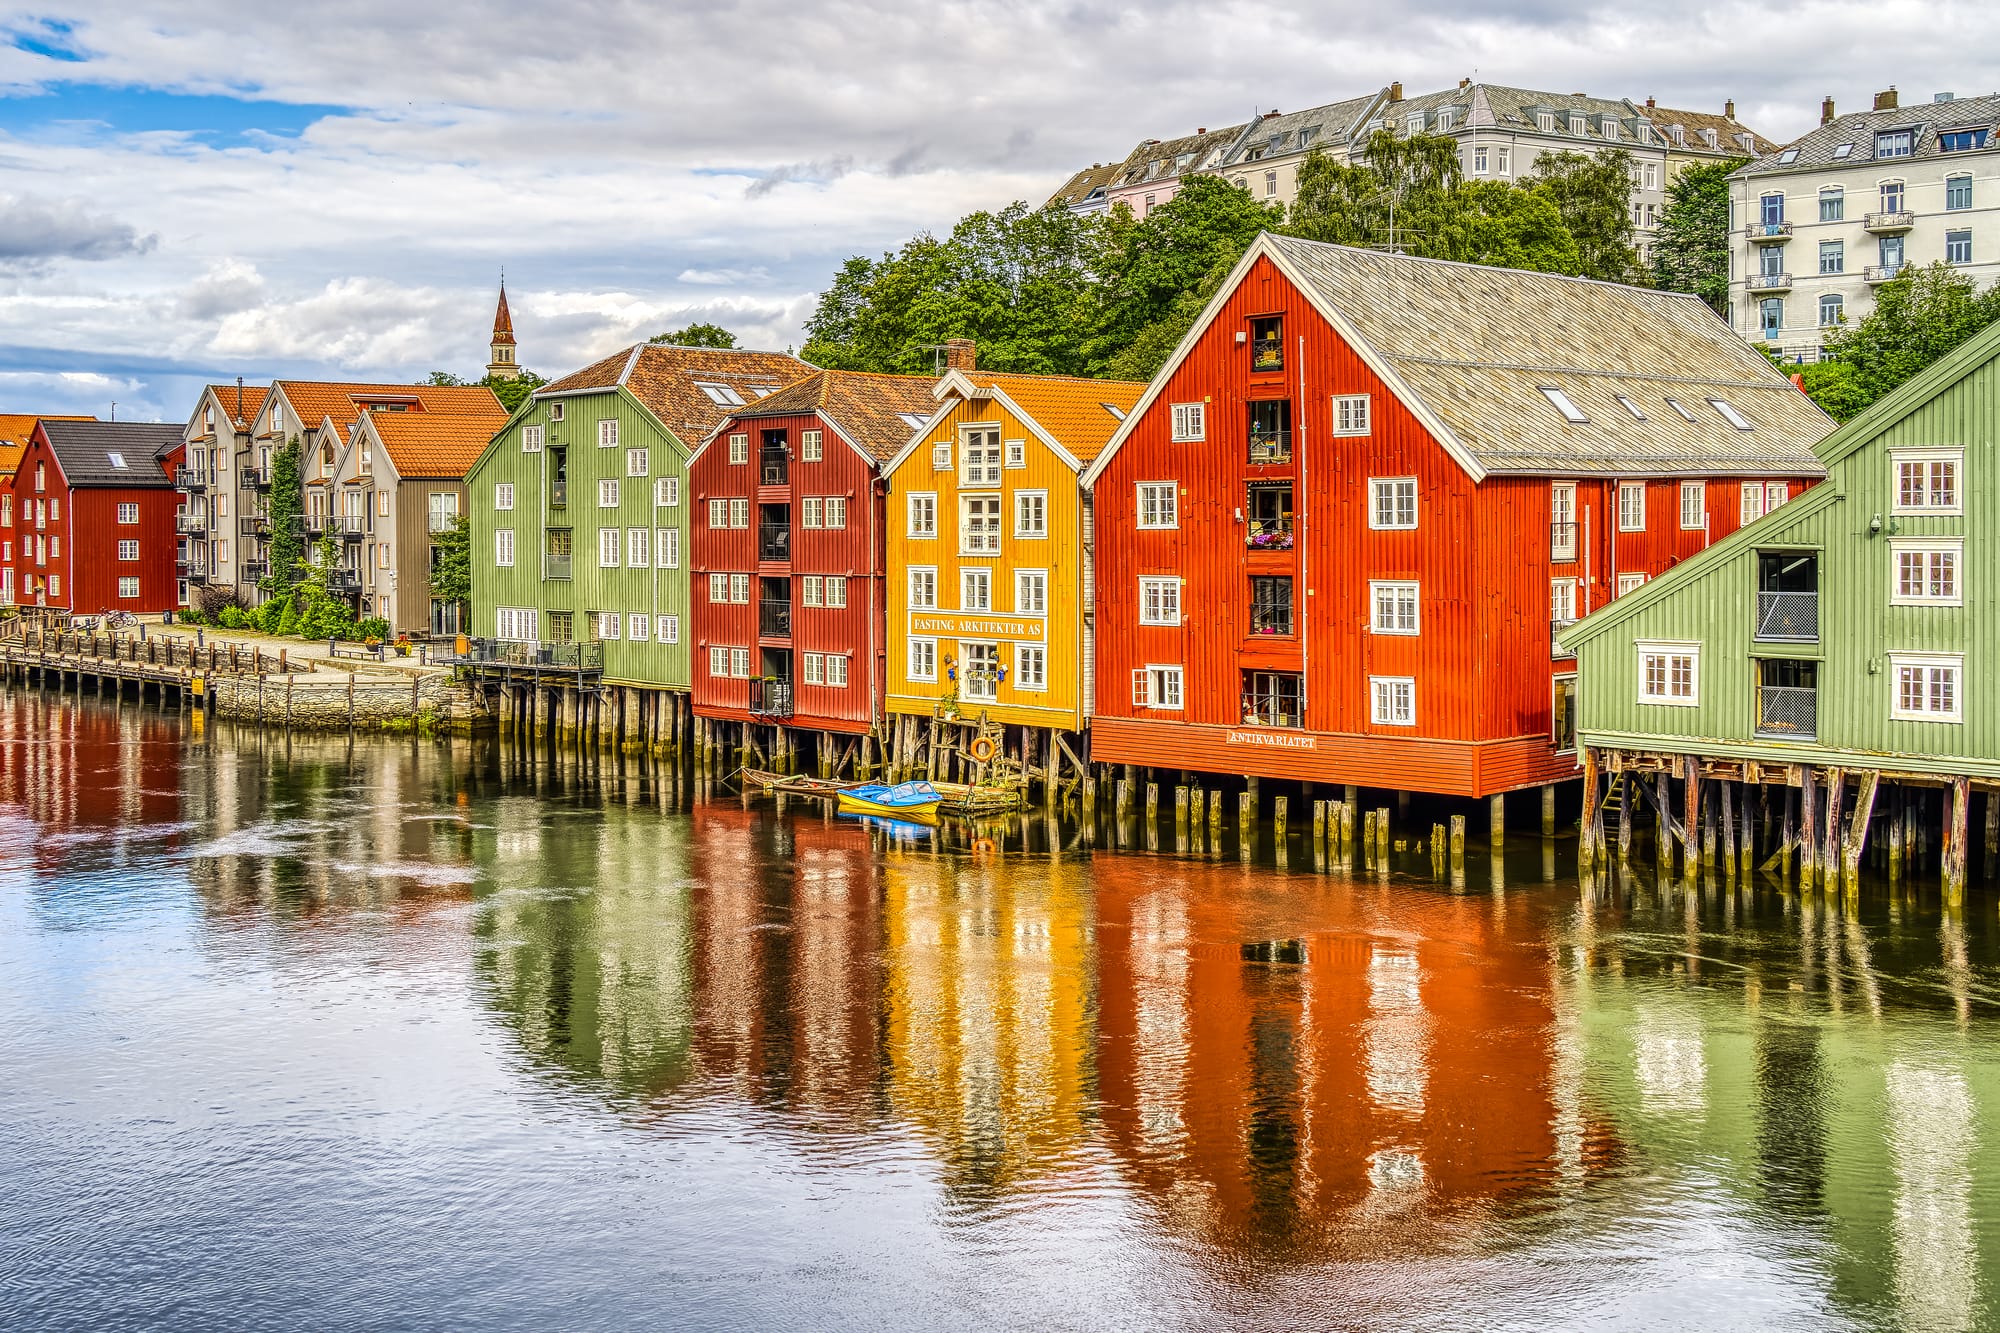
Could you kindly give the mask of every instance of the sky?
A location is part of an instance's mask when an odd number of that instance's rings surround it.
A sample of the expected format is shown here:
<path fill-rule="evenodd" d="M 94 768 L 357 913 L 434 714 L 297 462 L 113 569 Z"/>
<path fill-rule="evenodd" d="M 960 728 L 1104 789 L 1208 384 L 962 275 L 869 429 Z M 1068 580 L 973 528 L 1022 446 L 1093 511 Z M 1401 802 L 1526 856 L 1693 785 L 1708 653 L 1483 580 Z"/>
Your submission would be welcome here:
<path fill-rule="evenodd" d="M 802 5 L 786 0 L 560 0 L 544 5 L 361 0 L 295 5 L 208 0 L 15 8 L 0 0 L 0 410 L 185 420 L 204 382 L 305 377 L 405 381 L 435 368 L 481 374 L 498 280 L 505 271 L 523 364 L 551 377 L 692 319 L 720 322 L 751 347 L 796 348 L 818 291 L 849 254 L 877 254 L 975 209 L 1044 199 L 1078 167 L 1122 158 L 1137 143 L 1363 94 L 1399 79 L 1411 95 L 1472 78 L 1717 112 L 1732 97 L 1742 121 L 1781 143 L 1811 128 L 1824 95 L 1855 111 L 1892 83 L 1910 101 L 1995 91 L 2000 5 L 1652 0 L 1617 6 L 1508 0 L 1485 3 L 1100 5 L 1088 0 L 852 0 Z"/>

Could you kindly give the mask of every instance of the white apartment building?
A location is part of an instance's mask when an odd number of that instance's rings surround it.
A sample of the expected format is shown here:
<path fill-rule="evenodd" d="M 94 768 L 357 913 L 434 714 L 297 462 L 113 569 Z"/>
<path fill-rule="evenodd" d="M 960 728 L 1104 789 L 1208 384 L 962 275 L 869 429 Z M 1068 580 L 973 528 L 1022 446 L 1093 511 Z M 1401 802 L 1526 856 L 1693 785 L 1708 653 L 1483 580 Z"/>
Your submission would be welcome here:
<path fill-rule="evenodd" d="M 1730 323 L 1744 338 L 1769 344 L 1791 360 L 1814 361 L 1829 330 L 1872 310 L 1875 290 L 1905 266 L 1944 260 L 1974 276 L 1983 289 L 2000 276 L 2000 94 L 1959 99 L 1944 93 L 1931 102 L 1903 109 L 1893 88 L 1877 95 L 1871 112 L 1835 117 L 1831 100 L 1824 103 L 1820 128 L 1777 152 L 1762 157 L 1731 177 Z"/>

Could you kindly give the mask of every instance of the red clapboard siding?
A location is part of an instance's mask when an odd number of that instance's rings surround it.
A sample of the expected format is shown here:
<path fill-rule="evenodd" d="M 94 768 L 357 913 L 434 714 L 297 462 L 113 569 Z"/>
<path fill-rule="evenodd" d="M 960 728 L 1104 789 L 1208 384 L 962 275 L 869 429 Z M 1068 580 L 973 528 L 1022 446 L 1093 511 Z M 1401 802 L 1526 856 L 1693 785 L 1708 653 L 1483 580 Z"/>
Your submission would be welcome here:
<path fill-rule="evenodd" d="M 150 615 L 179 606 L 174 515 L 180 496 L 165 483 L 180 456 L 178 450 L 162 464 L 149 457 L 133 459 L 134 465 L 159 479 L 160 485 L 127 487 L 73 486 L 39 429 L 28 445 L 12 482 L 14 527 L 4 530 L 4 539 L 13 542 L 15 603 L 68 609 L 90 615 L 109 608 Z M 138 540 L 140 558 L 135 562 L 118 560 L 119 541 Z M 37 527 L 33 508 L 38 499 L 46 507 L 59 501 L 58 514 Z M 119 597 L 119 580 L 130 576 L 139 578 L 139 597 Z M 35 539 L 60 544 L 60 552 L 37 562 Z M 138 524 L 119 524 L 119 505 L 137 505 Z M 51 574 L 60 580 L 56 593 L 45 591 Z M 45 488 L 36 490 L 38 468 Z M 41 592 L 29 592 L 30 578 Z"/>

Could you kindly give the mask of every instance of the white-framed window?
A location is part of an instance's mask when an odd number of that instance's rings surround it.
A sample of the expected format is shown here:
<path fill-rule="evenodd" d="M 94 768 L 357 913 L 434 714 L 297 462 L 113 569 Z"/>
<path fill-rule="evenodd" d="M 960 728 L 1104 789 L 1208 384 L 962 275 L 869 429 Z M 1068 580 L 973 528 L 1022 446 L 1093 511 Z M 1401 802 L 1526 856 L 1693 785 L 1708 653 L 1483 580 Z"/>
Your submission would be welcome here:
<path fill-rule="evenodd" d="M 1002 450 L 1000 434 L 996 428 L 976 427 L 965 429 L 961 443 L 960 485 L 967 487 L 1000 486 L 1002 471 Z"/>
<path fill-rule="evenodd" d="M 1622 596 L 1643 586 L 1647 580 L 1647 576 L 1644 572 L 1619 573 L 1616 583 L 1616 596 Z"/>
<path fill-rule="evenodd" d="M 515 534 L 513 529 L 496 529 L 495 534 L 495 562 L 497 567 L 512 567 L 515 562 Z"/>
<path fill-rule="evenodd" d="M 1705 483 L 1701 481 L 1683 481 L 1680 486 L 1680 527 L 1685 530 L 1704 530 L 1707 524 Z"/>
<path fill-rule="evenodd" d="M 980 569 L 961 569 L 961 589 L 960 610 L 965 611 L 990 611 L 992 607 L 991 589 L 992 585 L 992 570 Z"/>
<path fill-rule="evenodd" d="M 934 471 L 950 471 L 952 466 L 952 444 L 948 441 L 938 441 L 933 444 L 932 454 Z"/>
<path fill-rule="evenodd" d="M 615 508 L 620 502 L 620 481 L 615 478 L 603 478 L 598 481 L 598 507 L 603 508 Z"/>
<path fill-rule="evenodd" d="M 1042 615 L 1046 613 L 1047 584 L 1047 570 L 1019 569 L 1015 574 L 1014 611 L 1022 615 Z"/>
<path fill-rule="evenodd" d="M 824 658 L 822 654 L 809 652 L 802 654 L 802 674 L 804 683 L 815 685 L 824 684 Z"/>
<path fill-rule="evenodd" d="M 376 491 L 376 511 L 378 517 L 388 517 L 390 510 L 390 493 L 386 490 Z M 226 517 L 227 512 L 226 497 L 218 496 L 218 515 Z M 456 496 L 450 497 L 455 501 Z"/>
<path fill-rule="evenodd" d="M 139 521 L 139 505 L 135 503 L 119 503 L 116 508 L 116 520 L 119 525 L 136 525 Z M 6 520 L 11 523 L 11 502 Z M 12 497 L 7 497 L 10 502 Z"/>
<path fill-rule="evenodd" d="M 514 483 L 503 483 L 495 483 L 494 492 L 494 508 L 498 511 L 510 511 L 514 508 L 515 490 Z"/>
<path fill-rule="evenodd" d="M 621 636 L 621 628 L 622 618 L 620 613 L 613 611 L 595 612 L 594 620 L 596 636 L 601 640 L 619 640 Z"/>
<path fill-rule="evenodd" d="M 729 502 L 729 526 L 736 529 L 747 529 L 749 517 L 749 500 L 745 498 L 731 498 Z"/>
<path fill-rule="evenodd" d="M 830 496 L 824 498 L 824 526 L 828 529 L 842 529 L 846 528 L 847 508 L 847 496 Z"/>
<path fill-rule="evenodd" d="M 1962 704 L 1963 654 L 1913 654 L 1891 653 L 1891 718 L 1903 720 L 1959 723 L 1963 721 Z"/>
<path fill-rule="evenodd" d="M 1963 461 L 1963 450 L 1958 448 L 1893 449 L 1890 453 L 1893 485 L 1892 512 L 1956 515 L 1963 513 L 1959 476 Z"/>
<path fill-rule="evenodd" d="M 626 562 L 628 567 L 638 569 L 650 567 L 650 545 L 651 529 L 643 527 L 634 527 L 627 530 L 627 540 Z"/>
<path fill-rule="evenodd" d="M 1892 573 L 1891 603 L 1899 605 L 1963 606 L 1963 593 L 1959 576 L 1962 565 L 1963 542 L 1957 539 L 1890 539 Z"/>
<path fill-rule="evenodd" d="M 1017 690 L 1046 690 L 1046 649 L 1040 645 L 1035 644 L 1017 643 L 1015 649 L 1015 664 L 1014 685 Z"/>
<path fill-rule="evenodd" d="M 730 675 L 740 679 L 747 679 L 749 675 L 750 651 L 746 648 L 731 648 L 730 653 Z"/>
<path fill-rule="evenodd" d="M 906 499 L 908 520 L 908 537 L 915 539 L 931 539 L 936 537 L 937 505 L 937 496 L 935 492 L 909 493 Z"/>
<path fill-rule="evenodd" d="M 120 562 L 137 561 L 140 557 L 139 542 L 135 539 L 122 539 L 117 542 L 117 557 Z"/>
<path fill-rule="evenodd" d="M 1182 580 L 1177 577 L 1140 577 L 1139 582 L 1140 624 L 1178 626 L 1181 622 L 1181 598 Z"/>
<path fill-rule="evenodd" d="M 1150 664 L 1133 670 L 1133 702 L 1135 706 L 1158 709 L 1177 710 L 1183 707 L 1183 668 L 1179 665 Z"/>
<path fill-rule="evenodd" d="M 728 528 L 728 502 L 726 498 L 711 498 L 708 502 L 708 525 L 711 530 Z"/>
<path fill-rule="evenodd" d="M 1644 531 L 1646 526 L 1646 488 L 1644 482 L 1620 482 L 1618 491 L 1619 513 L 1619 527 L 1621 531 Z"/>
<path fill-rule="evenodd" d="M 933 682 L 937 679 L 936 662 L 936 639 L 912 637 L 908 642 L 908 664 L 907 677 L 912 681 Z"/>
<path fill-rule="evenodd" d="M 970 495 L 961 497 L 960 548 L 962 554 L 973 555 L 999 554 L 1002 541 L 1002 498 L 998 495 Z"/>
<path fill-rule="evenodd" d="M 121 576 L 118 581 L 118 595 L 120 599 L 137 599 L 140 595 L 140 579 L 136 576 Z"/>
<path fill-rule="evenodd" d="M 626 474 L 630 477 L 644 477 L 650 474 L 650 450 L 642 447 L 626 449 Z"/>
<path fill-rule="evenodd" d="M 1026 468 L 1026 443 L 1024 439 L 1010 439 L 1005 441 L 1005 466 L 1010 469 Z"/>
<path fill-rule="evenodd" d="M 634 641 L 649 641 L 651 627 L 647 614 L 632 613 L 627 615 L 627 639 Z"/>
<path fill-rule="evenodd" d="M 801 578 L 801 607 L 819 608 L 823 603 L 824 580 L 822 576 L 806 575 Z"/>
<path fill-rule="evenodd" d="M 1578 587 L 1577 580 L 1573 578 L 1551 579 L 1550 616 L 1552 623 L 1568 624 L 1576 621 L 1577 593 Z"/>
<path fill-rule="evenodd" d="M 801 509 L 801 527 L 805 529 L 818 529 L 824 527 L 824 499 L 817 497 L 807 497 L 802 500 Z"/>
<path fill-rule="evenodd" d="M 599 529 L 599 554 L 600 568 L 619 568 L 622 538 L 621 529 L 613 527 Z"/>
<path fill-rule="evenodd" d="M 927 610 L 936 608 L 937 572 L 934 567 L 921 567 L 913 566 L 908 569 L 908 594 L 909 604 L 912 609 Z"/>
<path fill-rule="evenodd" d="M 817 429 L 801 431 L 801 457 L 803 462 L 818 462 L 823 460 L 823 432 Z"/>
<path fill-rule="evenodd" d="M 678 569 L 680 565 L 680 529 L 676 527 L 657 528 L 655 545 L 657 561 L 657 567 L 664 569 Z"/>
<path fill-rule="evenodd" d="M 1415 726 L 1414 679 L 1410 677 L 1370 676 L 1369 680 L 1371 707 L 1371 721 L 1377 725 L 1402 726 Z"/>
<path fill-rule="evenodd" d="M 523 426 L 521 432 L 521 447 L 523 453 L 538 453 L 542 451 L 545 437 L 545 426 L 538 424 Z"/>
<path fill-rule="evenodd" d="M 824 577 L 824 605 L 829 608 L 838 609 L 847 607 L 847 577 L 830 575 Z"/>
<path fill-rule="evenodd" d="M 666 507 L 678 507 L 680 495 L 678 477 L 669 476 L 656 479 L 654 490 L 654 501 L 657 506 Z"/>
<path fill-rule="evenodd" d="M 729 597 L 732 604 L 747 605 L 749 601 L 750 575 L 746 573 L 732 573 L 729 577 Z"/>
<path fill-rule="evenodd" d="M 597 442 L 600 447 L 616 447 L 619 442 L 619 422 L 615 419 L 600 419 L 597 423 Z"/>
<path fill-rule="evenodd" d="M 1370 478 L 1370 527 L 1374 529 L 1412 529 L 1418 527 L 1417 479 L 1413 477 L 1391 477 L 1387 478 Z"/>
<path fill-rule="evenodd" d="M 1639 703 L 1693 707 L 1699 704 L 1699 670 L 1700 644 L 1692 642 L 1660 641 L 1640 641 L 1636 646 L 1638 658 L 1638 699 Z"/>
<path fill-rule="evenodd" d="M 1171 434 L 1173 442 L 1197 442 L 1205 440 L 1206 402 L 1180 403 L 1171 405 Z"/>
<path fill-rule="evenodd" d="M 721 646 L 711 646 L 709 650 L 709 673 L 712 677 L 725 678 L 729 675 L 729 648 Z"/>
<path fill-rule="evenodd" d="M 1366 394 L 1354 395 L 1335 395 L 1332 400 L 1333 435 L 1338 436 L 1364 436 L 1370 433 L 1372 426 L 1370 396 Z"/>
<path fill-rule="evenodd" d="M 825 657 L 826 683 L 828 687 L 843 688 L 849 684 L 849 657 L 844 654 L 829 654 Z"/>
<path fill-rule="evenodd" d="M 1172 481 L 1142 482 L 1137 484 L 1137 526 L 1142 529 L 1174 529 L 1178 527 L 1178 484 Z"/>
<path fill-rule="evenodd" d="M 1372 611 L 1371 625 L 1373 633 L 1388 635 L 1416 635 L 1420 633 L 1419 584 L 1415 581 L 1371 581 L 1369 586 Z"/>
<path fill-rule="evenodd" d="M 663 644 L 676 644 L 680 641 L 679 630 L 679 616 L 675 614 L 655 616 L 655 626 L 657 641 Z"/>
<path fill-rule="evenodd" d="M 1765 511 L 1764 504 L 1764 482 L 1747 482 L 1741 484 L 1741 490 L 1739 524 L 1746 525 L 1762 516 Z"/>
<path fill-rule="evenodd" d="M 1014 503 L 1015 520 L 1014 535 L 1020 538 L 1043 538 L 1047 536 L 1047 492 L 1043 490 L 1024 490 L 1015 492 Z"/>
<path fill-rule="evenodd" d="M 1772 512 L 1786 503 L 1789 498 L 1789 483 L 1780 481 L 1766 483 L 1764 509 L 1766 513 Z"/>
<path fill-rule="evenodd" d="M 499 607 L 496 614 L 496 636 L 500 641 L 521 642 L 534 642 L 537 638 L 537 622 L 538 612 L 532 608 Z"/>
<path fill-rule="evenodd" d="M 747 433 L 732 433 L 727 438 L 729 463 L 733 465 L 747 464 L 749 460 L 749 438 Z"/>

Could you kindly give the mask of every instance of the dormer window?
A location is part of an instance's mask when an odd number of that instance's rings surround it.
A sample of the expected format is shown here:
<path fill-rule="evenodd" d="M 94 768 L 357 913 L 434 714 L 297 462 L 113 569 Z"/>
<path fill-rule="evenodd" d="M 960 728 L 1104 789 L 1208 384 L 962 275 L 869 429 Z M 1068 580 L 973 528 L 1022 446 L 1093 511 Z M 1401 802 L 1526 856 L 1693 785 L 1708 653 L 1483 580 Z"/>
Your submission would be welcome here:
<path fill-rule="evenodd" d="M 1303 149 L 1309 146 L 1316 139 L 1320 127 L 1308 127 L 1299 131 L 1298 140 L 1298 148 Z"/>
<path fill-rule="evenodd" d="M 1447 132 L 1451 129 L 1454 119 L 1453 110 L 1448 108 L 1438 112 L 1436 127 L 1436 132 L 1442 134 Z"/>
<path fill-rule="evenodd" d="M 1719 135 L 1713 127 L 1703 128 L 1701 133 L 1705 146 L 1711 149 L 1719 149 Z"/>
<path fill-rule="evenodd" d="M 1556 119 L 1554 111 L 1543 111 L 1537 113 L 1537 125 L 1540 130 L 1546 133 L 1554 133 L 1556 128 Z"/>
<path fill-rule="evenodd" d="M 1939 132 L 1938 145 L 1940 151 L 1947 153 L 1973 151 L 1984 148 L 1988 140 L 1989 132 L 1986 128 Z"/>
<path fill-rule="evenodd" d="M 1640 121 L 1635 128 L 1635 138 L 1642 143 L 1652 143 L 1654 135 L 1654 128 L 1650 122 Z"/>
<path fill-rule="evenodd" d="M 1600 121 L 1600 133 L 1606 140 L 1615 140 L 1619 138 L 1619 123 L 1614 117 L 1606 116 Z"/>
<path fill-rule="evenodd" d="M 1875 135 L 1875 156 L 1877 160 L 1907 157 L 1912 156 L 1914 145 L 1914 132 L 1908 129 L 1880 132 Z"/>
<path fill-rule="evenodd" d="M 1587 133 L 1586 119 L 1580 114 L 1572 113 L 1569 118 L 1568 123 L 1569 133 L 1581 137 Z"/>
<path fill-rule="evenodd" d="M 1425 117 L 1422 112 L 1410 114 L 1407 118 L 1407 129 L 1409 134 L 1413 136 L 1422 134 L 1425 127 Z"/>

